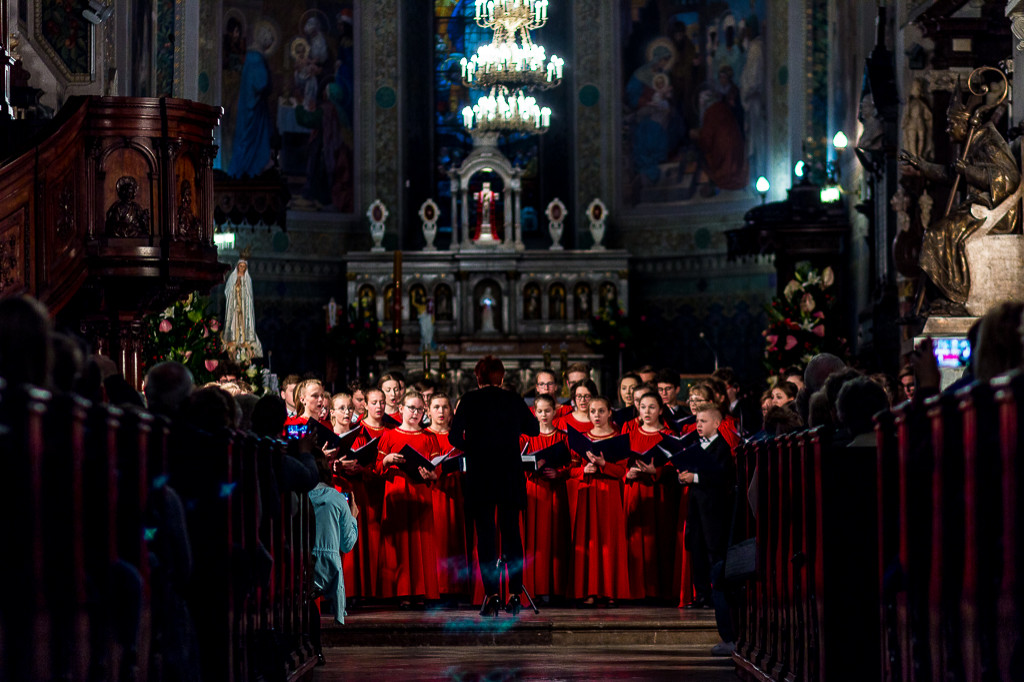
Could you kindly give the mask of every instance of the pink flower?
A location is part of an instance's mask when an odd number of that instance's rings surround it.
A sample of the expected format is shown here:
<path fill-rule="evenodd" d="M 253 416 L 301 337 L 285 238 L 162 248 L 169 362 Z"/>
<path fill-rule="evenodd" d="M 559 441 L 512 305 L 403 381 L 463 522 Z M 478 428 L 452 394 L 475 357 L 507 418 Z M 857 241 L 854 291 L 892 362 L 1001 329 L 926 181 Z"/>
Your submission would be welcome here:
<path fill-rule="evenodd" d="M 171 331 L 172 327 L 170 320 L 164 319 L 160 323 L 158 328 L 160 332 L 165 333 Z"/>
<path fill-rule="evenodd" d="M 209 323 L 209 330 L 215 333 L 220 329 L 219 321 L 215 319 L 211 319 Z"/>
<path fill-rule="evenodd" d="M 825 316 L 824 312 L 819 310 L 819 311 L 815 312 L 812 317 L 820 319 L 824 319 Z"/>
<path fill-rule="evenodd" d="M 204 361 L 204 365 L 207 371 L 213 372 L 218 367 L 219 361 L 215 359 L 208 359 Z"/>
<path fill-rule="evenodd" d="M 790 350 L 798 345 L 798 340 L 792 336 L 787 336 L 786 342 L 785 349 Z"/>
<path fill-rule="evenodd" d="M 209 329 L 205 326 L 204 325 L 202 334 L 203 338 L 205 338 L 209 337 Z"/>
<path fill-rule="evenodd" d="M 193 353 L 194 352 L 190 350 L 185 352 L 184 356 L 184 360 L 186 361 L 190 359 Z"/>
<path fill-rule="evenodd" d="M 814 310 L 815 306 L 815 302 L 813 297 L 810 293 L 805 293 L 801 299 L 800 304 L 801 310 L 805 313 L 809 313 Z"/>
<path fill-rule="evenodd" d="M 766 338 L 769 344 L 767 350 L 775 350 L 778 339 L 778 335 L 767 335 Z"/>
<path fill-rule="evenodd" d="M 812 332 L 819 337 L 823 338 L 825 334 L 824 325 L 820 325 L 813 327 Z"/>

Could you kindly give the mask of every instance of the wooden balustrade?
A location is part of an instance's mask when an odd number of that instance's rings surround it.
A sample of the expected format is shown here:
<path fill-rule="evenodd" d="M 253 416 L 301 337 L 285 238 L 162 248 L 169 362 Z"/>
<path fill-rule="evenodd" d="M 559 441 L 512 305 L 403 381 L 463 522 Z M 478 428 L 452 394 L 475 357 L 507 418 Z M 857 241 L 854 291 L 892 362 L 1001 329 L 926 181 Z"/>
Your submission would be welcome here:
<path fill-rule="evenodd" d="M 1024 588 L 1018 576 L 1024 553 L 1018 533 L 1024 512 L 1018 500 L 1022 471 L 1016 460 L 1024 450 L 1024 434 L 1018 426 L 1024 410 L 1024 373 L 1017 371 L 988 383 L 977 383 L 955 394 L 940 394 L 920 404 L 905 404 L 876 417 L 875 440 L 871 445 L 837 447 L 821 429 L 741 445 L 737 450 L 739 483 L 746 486 L 756 461 L 759 492 L 757 522 L 745 529 L 756 530 L 760 571 L 744 592 L 735 662 L 743 679 L 788 681 L 879 680 L 898 682 L 919 680 L 1008 681 L 1024 679 L 1024 652 L 1021 647 Z"/>
<path fill-rule="evenodd" d="M 261 502 L 281 511 L 272 527 L 260 527 L 261 494 L 275 487 L 263 483 L 286 454 L 287 443 L 240 432 L 204 433 L 139 410 L 90 403 L 77 396 L 4 385 L 0 382 L 0 475 L 5 482 L 0 511 L 9 522 L 0 524 L 0 542 L 16 560 L 0 562 L 0 580 L 9 587 L 0 597 L 0 680 L 140 680 L 179 679 L 191 663 L 200 667 L 204 680 L 307 679 L 316 661 L 310 646 L 308 617 L 310 578 L 305 556 L 311 548 L 312 516 L 308 498 L 284 491 Z"/>

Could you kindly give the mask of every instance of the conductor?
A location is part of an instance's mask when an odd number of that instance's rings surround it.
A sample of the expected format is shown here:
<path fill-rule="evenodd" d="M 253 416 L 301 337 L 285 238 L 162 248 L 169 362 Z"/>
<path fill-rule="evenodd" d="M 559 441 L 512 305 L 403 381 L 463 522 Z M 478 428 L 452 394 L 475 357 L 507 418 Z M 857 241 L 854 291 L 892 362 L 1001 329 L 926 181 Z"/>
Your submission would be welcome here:
<path fill-rule="evenodd" d="M 486 594 L 480 613 L 485 616 L 496 616 L 500 607 L 498 557 L 495 533 L 495 511 L 501 532 L 502 553 L 507 561 L 509 597 L 504 609 L 515 616 L 520 607 L 519 595 L 522 588 L 523 548 L 519 525 L 520 512 L 526 507 L 526 487 L 519 446 L 520 434 L 535 436 L 539 434 L 539 424 L 519 395 L 500 388 L 505 372 L 501 360 L 488 354 L 476 364 L 475 373 L 479 389 L 471 391 L 462 397 L 452 421 L 449 439 L 452 445 L 466 453 L 466 497 L 467 513 L 475 525 L 481 575 Z"/>

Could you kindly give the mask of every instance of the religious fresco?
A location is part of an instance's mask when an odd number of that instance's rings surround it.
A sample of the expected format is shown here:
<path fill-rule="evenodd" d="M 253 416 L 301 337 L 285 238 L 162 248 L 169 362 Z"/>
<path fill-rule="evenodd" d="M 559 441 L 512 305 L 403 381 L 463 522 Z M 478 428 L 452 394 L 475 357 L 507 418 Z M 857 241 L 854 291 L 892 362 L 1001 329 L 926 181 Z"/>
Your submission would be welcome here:
<path fill-rule="evenodd" d="M 701 201 L 716 197 L 741 199 L 750 196 L 753 179 L 768 167 L 762 154 L 766 146 L 765 59 L 763 31 L 766 15 L 765 0 L 621 0 L 622 30 L 622 193 L 627 206 Z"/>
<path fill-rule="evenodd" d="M 65 79 L 72 83 L 87 83 L 91 81 L 93 43 L 91 25 L 81 14 L 81 8 L 78 4 L 60 0 L 37 0 L 34 4 L 37 46 L 51 58 Z"/>
<path fill-rule="evenodd" d="M 225 0 L 222 24 L 224 32 L 221 41 L 222 88 L 221 101 L 226 111 L 222 122 L 219 167 L 233 177 L 256 176 L 273 166 L 273 150 L 279 148 L 279 165 L 292 193 L 291 210 L 353 212 L 354 200 L 354 21 L 352 0 L 328 1 L 309 0 L 290 4 Z"/>

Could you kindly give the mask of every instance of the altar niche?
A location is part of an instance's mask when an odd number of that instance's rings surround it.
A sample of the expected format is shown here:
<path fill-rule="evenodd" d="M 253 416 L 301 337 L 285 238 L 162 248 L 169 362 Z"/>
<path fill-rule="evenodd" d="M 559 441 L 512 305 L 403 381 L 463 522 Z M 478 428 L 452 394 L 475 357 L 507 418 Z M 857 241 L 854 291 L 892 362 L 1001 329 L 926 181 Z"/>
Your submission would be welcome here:
<path fill-rule="evenodd" d="M 479 334 L 485 335 L 490 334 L 500 334 L 504 328 L 503 320 L 502 289 L 499 283 L 493 279 L 488 278 L 478 282 L 473 289 L 474 319 L 474 330 Z"/>
<path fill-rule="evenodd" d="M 470 241 L 476 245 L 484 246 L 501 244 L 504 239 L 505 231 L 504 209 L 506 201 L 503 197 L 505 183 L 501 176 L 491 170 L 483 170 L 470 177 L 468 189 L 470 200 Z"/>

